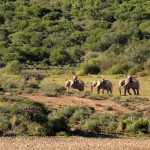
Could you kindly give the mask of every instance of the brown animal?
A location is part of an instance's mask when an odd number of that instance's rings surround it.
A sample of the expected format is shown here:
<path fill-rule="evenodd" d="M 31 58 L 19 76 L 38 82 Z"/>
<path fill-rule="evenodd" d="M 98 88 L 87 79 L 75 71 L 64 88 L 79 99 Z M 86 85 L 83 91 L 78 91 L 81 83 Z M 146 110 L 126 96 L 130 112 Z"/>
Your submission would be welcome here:
<path fill-rule="evenodd" d="M 131 83 L 128 79 L 128 78 L 124 79 L 123 79 L 119 81 L 119 91 L 121 96 L 121 87 L 124 87 L 124 96 L 126 96 L 126 92 L 128 92 L 129 95 L 131 95 L 130 90 L 131 88 L 134 92 L 134 95 L 139 95 L 139 91 L 140 85 L 138 80 L 134 78 L 133 78 Z"/>
<path fill-rule="evenodd" d="M 93 91 L 93 87 L 97 87 L 97 93 L 99 94 L 100 93 L 100 89 L 102 89 L 103 91 L 102 92 L 104 95 L 104 89 L 105 90 L 107 90 L 108 95 L 109 93 L 112 94 L 113 85 L 112 84 L 109 80 L 105 80 L 103 84 L 102 81 L 94 81 L 91 86 L 91 93 Z"/>
<path fill-rule="evenodd" d="M 78 80 L 78 82 L 74 82 L 73 80 L 68 80 L 67 82 L 66 80 L 65 87 L 67 90 L 68 93 L 70 88 L 78 89 L 80 91 L 84 91 L 85 84 L 84 83 L 82 80 Z"/>

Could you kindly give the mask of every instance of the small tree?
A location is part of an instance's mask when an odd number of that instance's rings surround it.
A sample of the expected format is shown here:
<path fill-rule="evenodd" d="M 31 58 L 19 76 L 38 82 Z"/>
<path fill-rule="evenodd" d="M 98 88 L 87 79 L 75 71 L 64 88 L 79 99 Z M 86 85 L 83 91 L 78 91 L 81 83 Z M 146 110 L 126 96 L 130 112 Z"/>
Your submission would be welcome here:
<path fill-rule="evenodd" d="M 15 60 L 16 61 L 9 62 L 6 67 L 5 70 L 7 73 L 14 74 L 19 74 L 21 71 L 22 67 L 19 62 Z"/>
<path fill-rule="evenodd" d="M 55 49 L 50 55 L 50 59 L 49 57 L 51 63 L 55 65 L 62 65 L 66 64 L 68 64 L 66 63 L 70 61 L 70 57 L 68 53 L 68 52 L 61 48 L 57 48 L 59 49 Z"/>

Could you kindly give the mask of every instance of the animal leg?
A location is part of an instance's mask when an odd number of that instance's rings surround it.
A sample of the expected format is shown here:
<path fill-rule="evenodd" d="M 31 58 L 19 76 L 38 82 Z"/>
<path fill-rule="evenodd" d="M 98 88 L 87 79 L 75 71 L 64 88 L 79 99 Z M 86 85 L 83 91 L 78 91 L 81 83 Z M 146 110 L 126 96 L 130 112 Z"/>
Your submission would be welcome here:
<path fill-rule="evenodd" d="M 112 90 L 110 90 L 110 94 L 112 95 Z"/>
<path fill-rule="evenodd" d="M 104 88 L 102 91 L 102 94 L 104 94 Z"/>
<path fill-rule="evenodd" d="M 124 96 L 126 96 L 126 89 L 124 87 Z"/>
<path fill-rule="evenodd" d="M 100 87 L 97 87 L 97 92 L 99 95 L 100 91 Z"/>
<path fill-rule="evenodd" d="M 69 88 L 67 86 L 67 91 L 69 94 Z"/>
<path fill-rule="evenodd" d="M 133 89 L 134 93 L 134 95 L 137 95 L 136 91 L 137 90 Z"/>
<path fill-rule="evenodd" d="M 137 95 L 139 95 L 139 89 L 137 89 Z"/>
<path fill-rule="evenodd" d="M 119 92 L 121 97 L 121 87 L 119 87 Z"/>
<path fill-rule="evenodd" d="M 128 89 L 128 94 L 131 95 L 132 95 L 130 91 L 130 89 Z"/>

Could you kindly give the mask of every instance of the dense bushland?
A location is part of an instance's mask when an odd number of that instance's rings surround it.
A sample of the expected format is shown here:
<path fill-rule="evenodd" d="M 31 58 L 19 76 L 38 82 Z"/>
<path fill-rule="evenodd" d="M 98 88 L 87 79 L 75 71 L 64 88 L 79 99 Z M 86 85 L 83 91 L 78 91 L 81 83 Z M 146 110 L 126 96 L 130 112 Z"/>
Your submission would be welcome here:
<path fill-rule="evenodd" d="M 49 65 L 51 66 L 66 65 L 76 66 L 81 64 L 78 74 L 98 73 L 108 71 L 113 74 L 131 72 L 129 73 L 143 72 L 143 74 L 148 74 L 149 69 L 150 45 L 150 10 L 150 0 L 107 0 L 87 0 L 83 1 L 75 0 L 69 1 L 55 0 L 51 1 L 47 0 L 38 1 L 32 0 L 0 0 L 0 66 L 2 67 L 6 66 L 6 71 L 12 73 L 18 73 L 21 67 L 26 67 L 37 63 L 39 68 L 44 68 Z M 15 70 L 9 68 L 17 66 L 17 63 L 24 64 L 20 66 Z"/>
<path fill-rule="evenodd" d="M 114 135 L 126 134 L 135 136 L 140 134 L 141 135 L 148 135 L 150 132 L 150 119 L 149 110 L 147 110 L 147 116 L 139 115 L 135 112 L 126 114 L 114 114 L 116 115 L 95 113 L 94 108 L 88 106 L 84 107 L 72 106 L 67 106 L 62 109 L 52 110 L 42 103 L 29 100 L 22 97 L 10 96 L 0 96 L 0 133 L 4 135 L 67 135 L 76 134 L 84 136 L 93 134 L 91 135 L 107 134 Z"/>

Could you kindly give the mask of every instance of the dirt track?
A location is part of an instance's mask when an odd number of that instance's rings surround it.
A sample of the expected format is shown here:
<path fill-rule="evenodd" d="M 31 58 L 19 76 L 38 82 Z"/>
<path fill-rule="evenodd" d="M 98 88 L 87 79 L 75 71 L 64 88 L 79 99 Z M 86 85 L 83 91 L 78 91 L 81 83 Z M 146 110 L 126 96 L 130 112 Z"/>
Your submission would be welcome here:
<path fill-rule="evenodd" d="M 0 140 L 0 150 L 149 150 L 150 148 L 150 137 L 149 139 L 143 138 L 88 138 L 75 136 L 67 137 L 60 137 L 56 136 L 58 137 L 1 137 Z M 52 108 L 57 109 L 61 108 L 67 105 L 86 106 L 91 106 L 95 108 L 96 112 L 102 112 L 100 113 L 106 112 L 105 107 L 107 106 L 111 106 L 116 110 L 114 111 L 107 111 L 107 113 L 113 113 L 117 111 L 124 112 L 128 112 L 133 111 L 124 107 L 112 100 L 92 100 L 83 98 L 79 98 L 74 96 L 50 97 L 47 97 L 39 95 L 34 95 L 24 94 L 21 96 L 37 101 L 43 102 Z"/>
<path fill-rule="evenodd" d="M 4 137 L 6 138 L 0 138 L 0 149 L 3 150 L 149 150 L 150 148 L 150 139 L 141 139 L 143 138 L 137 139 L 132 138 L 130 139 L 113 139 L 107 138 L 103 139 L 99 138 L 93 138 L 73 137 L 27 137 L 29 138 L 24 137 L 10 138 Z"/>
<path fill-rule="evenodd" d="M 63 108 L 63 107 L 68 105 L 79 106 L 89 106 L 94 107 L 95 111 L 101 113 L 106 113 L 104 112 L 111 113 L 120 112 L 125 113 L 132 112 L 132 110 L 127 108 L 127 107 L 121 105 L 114 101 L 110 99 L 106 100 L 92 100 L 85 98 L 81 98 L 74 96 L 69 96 L 53 97 L 49 97 L 38 95 L 23 94 L 22 96 L 28 98 L 32 100 L 43 102 L 49 106 L 51 108 L 56 109 Z M 148 106 L 141 104 L 143 103 L 137 103 L 136 106 L 141 109 L 143 109 Z M 106 111 L 105 107 L 109 106 L 113 107 L 113 111 Z"/>

